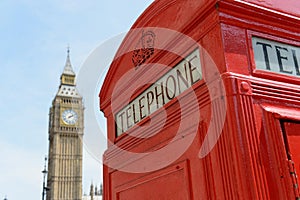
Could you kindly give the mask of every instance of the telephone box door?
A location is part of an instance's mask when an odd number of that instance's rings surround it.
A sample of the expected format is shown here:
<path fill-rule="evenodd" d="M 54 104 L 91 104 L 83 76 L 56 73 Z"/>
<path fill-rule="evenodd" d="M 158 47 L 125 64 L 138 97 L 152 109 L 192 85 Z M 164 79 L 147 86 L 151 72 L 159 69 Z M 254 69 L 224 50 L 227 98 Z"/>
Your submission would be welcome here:
<path fill-rule="evenodd" d="M 299 177 L 300 173 L 300 122 L 298 121 L 283 121 L 281 122 L 282 130 L 284 135 L 285 145 L 287 156 L 289 163 L 290 172 L 293 179 L 294 186 L 296 190 L 297 196 L 299 195 L 299 191 L 298 187 L 299 179 L 297 176 L 298 175 Z"/>

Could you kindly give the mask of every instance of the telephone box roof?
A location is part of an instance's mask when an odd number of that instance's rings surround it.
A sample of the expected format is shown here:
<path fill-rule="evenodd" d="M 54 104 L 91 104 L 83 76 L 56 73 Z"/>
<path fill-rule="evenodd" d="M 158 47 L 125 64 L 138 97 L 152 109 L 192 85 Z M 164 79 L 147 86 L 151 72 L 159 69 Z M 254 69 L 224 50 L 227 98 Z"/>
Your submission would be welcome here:
<path fill-rule="evenodd" d="M 257 13 L 262 12 L 266 13 L 266 16 L 270 15 L 276 15 L 278 19 L 282 19 L 286 22 L 292 20 L 300 22 L 300 5 L 298 0 L 291 0 L 287 3 L 281 0 L 233 0 L 183 0 L 179 1 L 173 0 L 155 0 L 140 16 L 133 25 L 120 46 L 118 50 L 107 74 L 99 95 L 101 103 L 101 111 L 109 103 L 116 83 L 125 73 L 136 67 L 137 62 L 135 62 L 132 53 L 137 48 L 136 45 L 144 45 L 138 41 L 143 38 L 145 34 L 151 35 L 149 28 L 155 29 L 160 28 L 167 29 L 189 35 L 189 33 L 194 31 L 188 29 L 187 22 L 191 24 L 199 23 L 199 20 L 203 19 L 215 10 L 222 9 L 228 9 L 228 5 L 233 5 L 236 7 L 246 7 L 250 10 L 254 9 Z M 217 18 L 220 16 L 214 16 Z"/>

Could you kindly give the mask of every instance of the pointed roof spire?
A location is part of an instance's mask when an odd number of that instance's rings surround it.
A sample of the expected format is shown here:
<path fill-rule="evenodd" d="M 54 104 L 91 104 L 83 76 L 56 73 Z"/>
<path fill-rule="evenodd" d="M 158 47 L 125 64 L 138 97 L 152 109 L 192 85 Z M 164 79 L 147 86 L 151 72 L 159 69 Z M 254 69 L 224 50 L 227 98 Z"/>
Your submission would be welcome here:
<path fill-rule="evenodd" d="M 94 196 L 94 188 L 93 183 L 92 181 L 90 188 L 90 194 L 91 200 L 95 199 L 93 198 Z"/>
<path fill-rule="evenodd" d="M 75 74 L 72 68 L 72 66 L 70 60 L 70 48 L 68 44 L 67 51 L 67 56 L 66 63 L 64 69 L 63 74 L 70 75 L 74 75 L 75 77 Z"/>

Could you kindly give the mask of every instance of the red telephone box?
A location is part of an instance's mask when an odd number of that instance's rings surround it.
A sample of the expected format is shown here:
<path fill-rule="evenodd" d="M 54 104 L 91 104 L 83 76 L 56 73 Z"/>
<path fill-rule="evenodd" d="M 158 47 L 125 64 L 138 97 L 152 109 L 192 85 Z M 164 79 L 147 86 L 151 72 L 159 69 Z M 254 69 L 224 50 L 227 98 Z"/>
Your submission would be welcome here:
<path fill-rule="evenodd" d="M 108 72 L 100 93 L 100 107 L 107 119 L 107 127 L 108 147 L 103 157 L 104 165 L 104 200 L 161 199 L 171 200 L 195 199 L 300 199 L 299 193 L 300 153 L 300 5 L 297 0 L 284 1 L 276 0 L 257 1 L 253 0 L 163 0 L 156 0 L 136 21 L 122 43 Z"/>

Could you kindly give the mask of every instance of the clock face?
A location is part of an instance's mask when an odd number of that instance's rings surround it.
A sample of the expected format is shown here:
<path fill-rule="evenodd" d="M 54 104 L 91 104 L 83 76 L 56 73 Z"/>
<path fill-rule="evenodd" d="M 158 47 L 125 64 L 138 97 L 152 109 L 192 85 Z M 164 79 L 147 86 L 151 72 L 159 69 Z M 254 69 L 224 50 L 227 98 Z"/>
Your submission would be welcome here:
<path fill-rule="evenodd" d="M 78 117 L 77 113 L 73 110 L 70 109 L 68 110 L 63 111 L 62 116 L 63 121 L 67 124 L 72 125 L 76 123 L 78 119 Z"/>

